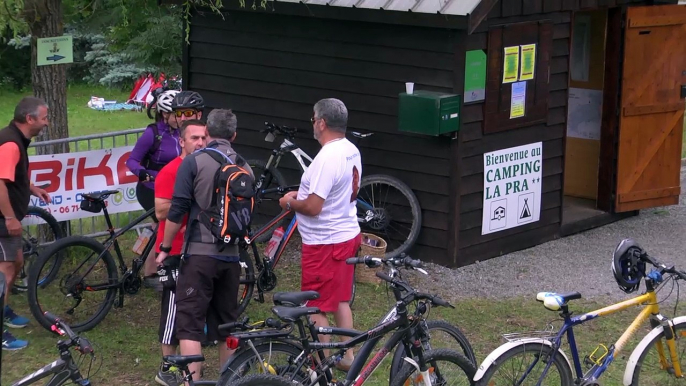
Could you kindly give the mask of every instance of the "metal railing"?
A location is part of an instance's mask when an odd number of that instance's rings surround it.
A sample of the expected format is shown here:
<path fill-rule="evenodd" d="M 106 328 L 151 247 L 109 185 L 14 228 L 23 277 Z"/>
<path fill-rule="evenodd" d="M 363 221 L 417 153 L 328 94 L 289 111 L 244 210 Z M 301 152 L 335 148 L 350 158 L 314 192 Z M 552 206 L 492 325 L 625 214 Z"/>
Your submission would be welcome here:
<path fill-rule="evenodd" d="M 83 136 L 36 142 L 32 142 L 29 149 L 29 155 L 48 154 L 52 154 L 53 149 L 62 147 L 66 144 L 71 152 L 107 149 L 118 147 L 134 145 L 137 140 L 146 128 L 140 128 L 101 134 L 95 134 Z M 70 220 L 70 232 L 80 235 L 95 237 L 103 236 L 108 234 L 103 214 L 87 218 Z M 139 215 L 135 212 L 124 212 L 110 215 L 116 228 L 119 228 L 128 224 Z M 137 226 L 136 229 L 147 225 L 143 223 Z"/>

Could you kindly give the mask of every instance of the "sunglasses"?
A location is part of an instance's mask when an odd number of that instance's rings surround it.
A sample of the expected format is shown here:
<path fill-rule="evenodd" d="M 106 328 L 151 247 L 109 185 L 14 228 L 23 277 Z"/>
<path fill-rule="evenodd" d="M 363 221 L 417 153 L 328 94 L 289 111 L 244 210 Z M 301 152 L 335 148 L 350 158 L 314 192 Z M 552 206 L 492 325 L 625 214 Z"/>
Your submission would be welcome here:
<path fill-rule="evenodd" d="M 193 116 L 197 114 L 199 112 L 195 110 L 177 110 L 175 111 L 175 115 L 176 117 L 180 117 L 184 116 L 188 118 Z"/>
<path fill-rule="evenodd" d="M 317 120 L 322 119 L 320 118 L 311 117 L 310 120 L 313 125 Z"/>

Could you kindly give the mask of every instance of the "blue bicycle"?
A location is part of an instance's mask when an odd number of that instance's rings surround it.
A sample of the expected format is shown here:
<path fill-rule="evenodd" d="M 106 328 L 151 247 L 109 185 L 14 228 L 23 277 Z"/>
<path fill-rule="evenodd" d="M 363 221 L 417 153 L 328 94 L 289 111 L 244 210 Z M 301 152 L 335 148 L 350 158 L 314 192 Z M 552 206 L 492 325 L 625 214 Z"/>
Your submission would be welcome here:
<path fill-rule="evenodd" d="M 422 221 L 422 215 L 419 201 L 411 189 L 399 179 L 388 175 L 378 174 L 374 175 L 363 175 L 357 197 L 357 216 L 362 232 L 374 234 L 384 239 L 387 243 L 386 253 L 385 257 L 390 258 L 407 251 L 416 241 L 419 235 Z M 275 148 L 266 163 L 260 160 L 247 160 L 256 177 L 256 206 L 261 208 L 253 220 L 253 227 L 262 229 L 261 225 L 268 221 L 270 217 L 279 212 L 278 201 L 281 195 L 265 193 L 261 191 L 274 192 L 274 188 L 288 186 L 286 179 L 278 168 L 283 156 L 291 153 L 296 160 L 299 169 L 304 173 L 313 159 L 293 142 L 298 129 L 265 122 L 266 128 L 261 132 L 266 132 L 265 142 L 274 142 L 277 136 L 283 137 L 281 144 Z M 256 242 L 265 242 L 270 238 L 272 230 L 282 225 L 281 221 L 273 223 L 255 238 Z M 373 133 L 348 132 L 359 142 L 362 138 L 370 137 Z M 260 218 L 259 214 L 267 215 Z"/>

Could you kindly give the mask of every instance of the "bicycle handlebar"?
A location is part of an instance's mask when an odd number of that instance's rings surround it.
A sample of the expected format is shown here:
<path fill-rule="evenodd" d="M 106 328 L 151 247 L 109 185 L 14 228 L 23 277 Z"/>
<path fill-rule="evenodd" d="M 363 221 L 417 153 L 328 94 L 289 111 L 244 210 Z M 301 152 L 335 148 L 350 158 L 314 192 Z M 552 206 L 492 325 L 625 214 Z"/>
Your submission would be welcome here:
<path fill-rule="evenodd" d="M 281 186 L 279 187 L 260 190 L 260 194 L 282 193 L 284 193 L 288 191 L 296 191 L 299 189 L 299 185 L 291 185 L 289 186 Z"/>
<path fill-rule="evenodd" d="M 663 273 L 668 273 L 676 275 L 681 279 L 686 280 L 686 273 L 675 268 L 673 265 L 668 267 L 668 266 L 660 262 L 656 259 L 650 256 L 644 252 L 641 256 L 641 258 L 652 265 L 657 268 L 660 275 L 665 274 Z"/>
<path fill-rule="evenodd" d="M 260 131 L 262 132 L 266 132 L 274 134 L 278 134 L 283 135 L 292 139 L 296 133 L 297 133 L 298 129 L 294 127 L 281 126 L 268 122 L 264 122 L 266 128 Z"/>
<path fill-rule="evenodd" d="M 66 335 L 71 341 L 69 345 L 73 345 L 77 346 L 78 351 L 83 354 L 91 354 L 94 352 L 93 348 L 91 344 L 86 338 L 78 336 L 70 327 L 69 325 L 53 314 L 45 310 L 44 315 L 54 323 L 52 327 L 52 331 L 60 335 Z"/>
<path fill-rule="evenodd" d="M 346 264 L 364 264 L 371 268 L 379 266 L 383 264 L 396 267 L 404 267 L 408 269 L 414 269 L 426 274 L 428 273 L 422 269 L 423 265 L 421 261 L 417 259 L 413 259 L 405 254 L 403 253 L 398 256 L 389 258 L 381 258 L 369 256 L 355 257 L 346 259 Z"/>
<path fill-rule="evenodd" d="M 392 284 L 403 288 L 407 294 L 403 300 L 403 302 L 408 303 L 412 302 L 416 300 L 427 300 L 434 304 L 438 306 L 448 307 L 454 309 L 455 307 L 448 302 L 437 296 L 426 293 L 418 292 L 406 283 L 391 277 L 384 272 L 378 271 L 380 272 L 376 272 L 376 276 L 383 280 Z"/>

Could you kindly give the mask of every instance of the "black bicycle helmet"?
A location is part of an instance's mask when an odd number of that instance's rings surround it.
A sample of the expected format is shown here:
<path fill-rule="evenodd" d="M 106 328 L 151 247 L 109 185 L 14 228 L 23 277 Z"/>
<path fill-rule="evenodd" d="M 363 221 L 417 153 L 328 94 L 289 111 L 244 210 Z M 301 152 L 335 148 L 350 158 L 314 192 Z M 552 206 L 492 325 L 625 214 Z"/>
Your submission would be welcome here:
<path fill-rule="evenodd" d="M 624 239 L 617 246 L 613 254 L 612 269 L 615 279 L 620 289 L 627 293 L 631 293 L 638 290 L 641 280 L 645 276 L 646 268 L 646 264 L 642 256 L 646 253 L 636 242 L 631 239 Z"/>
<path fill-rule="evenodd" d="M 192 91 L 180 91 L 174 98 L 171 104 L 172 110 L 187 109 L 192 109 L 201 110 L 205 107 L 204 100 L 200 94 L 196 92 Z"/>

